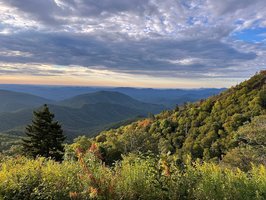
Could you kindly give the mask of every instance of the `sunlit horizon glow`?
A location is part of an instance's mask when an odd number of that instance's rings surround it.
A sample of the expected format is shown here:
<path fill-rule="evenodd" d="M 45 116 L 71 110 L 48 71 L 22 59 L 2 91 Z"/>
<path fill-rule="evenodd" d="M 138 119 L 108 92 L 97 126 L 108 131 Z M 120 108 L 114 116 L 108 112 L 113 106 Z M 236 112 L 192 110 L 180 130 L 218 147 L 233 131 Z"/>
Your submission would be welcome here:
<path fill-rule="evenodd" d="M 164 88 L 216 88 L 229 87 L 249 78 L 257 72 L 266 68 L 266 2 L 259 0 L 234 0 L 230 1 L 196 0 L 100 0 L 96 2 L 92 0 L 22 0 L 0 0 L 0 84 L 62 85 L 69 86 L 135 87 Z"/>
<path fill-rule="evenodd" d="M 108 81 L 104 80 L 100 80 L 95 77 L 95 82 L 94 80 L 88 81 L 88 78 L 84 77 L 83 79 L 72 76 L 61 78 L 63 77 L 44 77 L 20 76 L 16 77 L 12 76 L 5 76 L 1 77 L 0 84 L 8 84 L 29 85 L 33 85 L 56 86 L 68 86 L 101 87 L 124 87 L 147 88 L 183 88 L 187 89 L 200 88 L 228 88 L 231 86 L 241 82 L 246 79 L 237 79 L 231 80 L 233 79 L 224 80 L 224 79 L 212 81 L 213 80 L 202 80 L 200 86 L 198 80 L 196 81 L 184 79 L 169 80 L 167 81 L 153 78 L 149 78 L 146 80 L 129 81 L 123 82 L 115 79 L 111 79 Z"/>

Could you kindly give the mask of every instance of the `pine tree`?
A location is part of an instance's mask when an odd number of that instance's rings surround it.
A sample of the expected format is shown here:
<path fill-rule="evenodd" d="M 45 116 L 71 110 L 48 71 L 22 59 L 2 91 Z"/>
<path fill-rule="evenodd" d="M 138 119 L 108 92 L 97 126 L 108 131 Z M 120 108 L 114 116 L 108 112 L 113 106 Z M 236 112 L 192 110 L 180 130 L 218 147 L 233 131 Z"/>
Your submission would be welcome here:
<path fill-rule="evenodd" d="M 62 160 L 64 152 L 63 141 L 65 140 L 65 136 L 63 135 L 63 131 L 60 124 L 56 121 L 54 121 L 54 115 L 49 110 L 48 106 L 45 104 L 42 109 L 38 111 L 34 111 L 34 116 L 31 124 L 26 127 L 26 132 L 27 138 L 23 140 L 23 149 L 25 154 L 35 158 L 38 156 L 49 157 L 58 161 Z"/>

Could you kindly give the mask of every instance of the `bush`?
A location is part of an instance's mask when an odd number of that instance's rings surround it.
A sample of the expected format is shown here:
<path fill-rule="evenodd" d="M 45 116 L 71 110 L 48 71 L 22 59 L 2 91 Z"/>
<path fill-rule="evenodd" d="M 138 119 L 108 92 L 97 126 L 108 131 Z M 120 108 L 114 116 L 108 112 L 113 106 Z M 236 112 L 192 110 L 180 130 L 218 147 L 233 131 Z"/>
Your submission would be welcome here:
<path fill-rule="evenodd" d="M 44 158 L 39 158 L 32 160 L 22 157 L 3 159 L 0 168 L 0 199 L 16 199 L 20 200 L 27 199 L 96 199 L 110 199 L 133 200 L 137 199 L 180 200 L 220 200 L 224 199 L 245 200 L 254 199 L 261 200 L 266 199 L 266 170 L 265 166 L 253 166 L 249 172 L 244 172 L 239 169 L 233 169 L 225 168 L 216 164 L 195 162 L 193 164 L 189 158 L 182 168 L 167 160 L 167 158 L 160 159 L 156 157 L 131 154 L 123 157 L 122 161 L 116 163 L 114 167 L 108 167 L 102 161 L 97 146 L 93 145 L 87 152 L 79 152 L 77 157 L 79 161 L 67 161 L 60 163 Z"/>
<path fill-rule="evenodd" d="M 10 200 L 12 199 L 16 200 L 31 199 L 69 199 L 69 193 L 73 191 L 79 191 L 78 179 L 77 175 L 79 171 L 79 166 L 73 163 L 68 162 L 58 163 L 54 161 L 42 158 L 38 158 L 35 160 L 28 159 L 24 157 L 19 157 L 15 158 L 11 158 L 7 160 L 1 164 L 0 177 L 0 197 Z"/>
<path fill-rule="evenodd" d="M 130 154 L 129 156 L 123 157 L 122 161 L 117 163 L 114 170 L 116 176 L 115 193 L 117 200 L 121 198 L 130 200 L 139 199 L 157 199 L 161 196 L 160 191 L 160 183 L 158 180 L 159 176 L 159 172 L 157 169 L 157 164 L 154 158 L 148 157 L 145 158 L 134 154 Z"/>

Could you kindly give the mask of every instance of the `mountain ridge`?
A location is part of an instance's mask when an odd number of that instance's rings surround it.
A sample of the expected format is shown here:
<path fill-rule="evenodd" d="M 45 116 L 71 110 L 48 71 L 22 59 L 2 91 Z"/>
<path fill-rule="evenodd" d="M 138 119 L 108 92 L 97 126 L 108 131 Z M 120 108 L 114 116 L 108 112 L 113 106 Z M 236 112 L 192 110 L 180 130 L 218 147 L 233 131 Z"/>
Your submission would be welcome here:
<path fill-rule="evenodd" d="M 158 107 L 157 111 L 155 113 L 161 110 L 165 109 L 166 108 L 162 105 L 142 102 L 120 92 L 114 91 L 96 91 L 98 92 L 83 94 L 79 95 L 72 98 L 68 99 L 58 102 L 58 105 L 61 105 L 70 107 L 79 108 L 87 104 L 104 103 L 117 104 L 126 106 L 139 109 L 148 110 L 146 109 L 152 110 L 154 106 L 154 110 L 157 106 Z"/>
<path fill-rule="evenodd" d="M 95 92 L 103 90 L 108 91 L 113 91 L 120 92 L 129 96 L 137 100 L 148 103 L 163 104 L 168 107 L 173 107 L 177 104 L 183 104 L 183 102 L 200 100 L 219 93 L 226 88 L 212 88 L 178 89 L 179 88 L 169 89 L 144 88 L 124 87 L 115 87 L 117 88 L 109 87 L 98 87 L 76 86 L 47 86 L 25 85 L 0 85 L 0 89 L 2 88 L 13 91 L 21 91 L 50 99 L 57 101 L 62 101 L 73 97 L 78 95 Z"/>
<path fill-rule="evenodd" d="M 0 112 L 16 111 L 21 109 L 39 106 L 46 103 L 51 103 L 54 101 L 47 99 L 43 98 L 38 96 L 20 92 L 16 92 L 5 90 L 0 89 L 0 101 L 1 99 L 0 108 Z"/>

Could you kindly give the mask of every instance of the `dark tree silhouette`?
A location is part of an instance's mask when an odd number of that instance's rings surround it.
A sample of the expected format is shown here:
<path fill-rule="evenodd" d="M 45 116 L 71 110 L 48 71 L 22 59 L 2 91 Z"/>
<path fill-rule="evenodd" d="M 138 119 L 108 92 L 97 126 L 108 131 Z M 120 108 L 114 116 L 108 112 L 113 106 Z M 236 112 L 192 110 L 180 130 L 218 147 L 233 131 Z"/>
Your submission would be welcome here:
<path fill-rule="evenodd" d="M 23 150 L 26 155 L 36 158 L 38 156 L 49 157 L 57 161 L 62 161 L 64 153 L 63 141 L 65 140 L 65 136 L 63 135 L 63 131 L 60 124 L 56 121 L 54 121 L 54 115 L 49 110 L 48 106 L 46 104 L 39 110 L 33 112 L 34 116 L 31 124 L 26 127 L 26 132 L 27 138 L 23 139 Z"/>

